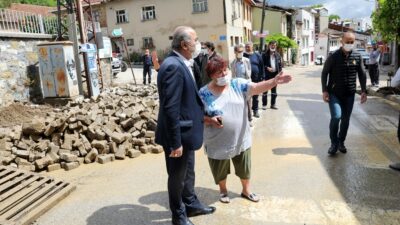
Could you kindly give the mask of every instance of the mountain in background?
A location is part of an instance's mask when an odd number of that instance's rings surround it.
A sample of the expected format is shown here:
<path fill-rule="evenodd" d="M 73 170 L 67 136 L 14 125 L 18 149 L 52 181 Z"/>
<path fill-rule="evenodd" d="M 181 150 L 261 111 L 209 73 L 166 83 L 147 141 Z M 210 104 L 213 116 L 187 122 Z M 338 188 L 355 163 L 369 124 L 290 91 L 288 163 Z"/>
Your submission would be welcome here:
<path fill-rule="evenodd" d="M 33 5 L 50 6 L 55 7 L 53 6 L 57 6 L 57 0 L 0 0 L 0 8 L 8 8 L 11 4 L 12 3 L 32 4 Z"/>

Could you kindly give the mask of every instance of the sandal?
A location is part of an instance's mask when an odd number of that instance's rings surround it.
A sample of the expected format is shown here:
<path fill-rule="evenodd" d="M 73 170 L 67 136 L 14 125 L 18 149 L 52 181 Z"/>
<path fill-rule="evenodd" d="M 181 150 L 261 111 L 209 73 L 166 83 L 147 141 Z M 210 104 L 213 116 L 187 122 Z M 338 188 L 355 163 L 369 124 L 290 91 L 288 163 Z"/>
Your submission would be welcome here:
<path fill-rule="evenodd" d="M 247 196 L 245 194 L 241 193 L 241 197 L 251 201 L 254 202 L 258 202 L 260 200 L 259 196 L 254 193 L 252 193 Z"/>
<path fill-rule="evenodd" d="M 230 203 L 230 199 L 227 193 L 220 193 L 220 196 L 219 201 L 223 203 Z"/>

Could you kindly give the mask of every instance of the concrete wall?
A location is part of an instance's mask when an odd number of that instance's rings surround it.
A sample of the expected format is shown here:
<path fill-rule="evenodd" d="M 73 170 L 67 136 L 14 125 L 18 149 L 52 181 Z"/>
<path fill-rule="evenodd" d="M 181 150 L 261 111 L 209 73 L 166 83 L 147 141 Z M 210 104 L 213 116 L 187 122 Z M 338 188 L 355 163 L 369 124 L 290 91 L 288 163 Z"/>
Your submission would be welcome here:
<path fill-rule="evenodd" d="M 38 39 L 20 39 L 0 37 L 0 106 L 5 106 L 10 104 L 14 101 L 27 101 L 33 98 L 41 96 L 40 85 L 38 81 L 39 74 L 38 66 L 37 44 L 48 40 Z"/>
<path fill-rule="evenodd" d="M 264 28 L 263 29 L 264 31 L 268 30 L 269 34 L 280 33 L 286 34 L 286 30 L 284 31 L 282 30 L 283 26 L 282 14 L 283 13 L 275 11 L 267 10 L 265 12 Z M 261 27 L 262 10 L 261 8 L 253 7 L 253 30 L 257 30 L 259 31 Z M 253 42 L 255 43 L 259 43 L 260 38 L 254 37 L 253 38 Z"/>
<path fill-rule="evenodd" d="M 6 106 L 15 101 L 31 101 L 36 102 L 42 100 L 42 93 L 40 85 L 39 69 L 37 49 L 37 44 L 44 42 L 52 41 L 47 39 L 18 38 L 4 37 L 0 37 L 0 106 Z M 111 76 L 111 63 L 110 59 L 102 59 L 101 62 L 104 85 L 104 87 L 109 87 L 112 85 Z M 84 88 L 86 88 L 86 84 L 84 84 Z"/>

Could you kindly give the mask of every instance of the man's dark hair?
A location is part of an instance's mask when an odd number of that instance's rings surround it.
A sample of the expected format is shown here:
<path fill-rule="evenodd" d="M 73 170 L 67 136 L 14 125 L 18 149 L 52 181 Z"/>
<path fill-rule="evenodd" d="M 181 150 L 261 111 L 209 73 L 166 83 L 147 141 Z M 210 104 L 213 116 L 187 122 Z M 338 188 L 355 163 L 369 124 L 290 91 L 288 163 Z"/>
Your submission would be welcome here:
<path fill-rule="evenodd" d="M 215 47 L 213 43 L 212 42 L 208 42 L 208 41 L 204 43 L 205 47 L 206 45 L 207 47 L 208 48 L 212 51 L 214 51 Z"/>
<path fill-rule="evenodd" d="M 277 44 L 277 41 L 273 40 L 271 40 L 268 45 L 275 44 Z"/>

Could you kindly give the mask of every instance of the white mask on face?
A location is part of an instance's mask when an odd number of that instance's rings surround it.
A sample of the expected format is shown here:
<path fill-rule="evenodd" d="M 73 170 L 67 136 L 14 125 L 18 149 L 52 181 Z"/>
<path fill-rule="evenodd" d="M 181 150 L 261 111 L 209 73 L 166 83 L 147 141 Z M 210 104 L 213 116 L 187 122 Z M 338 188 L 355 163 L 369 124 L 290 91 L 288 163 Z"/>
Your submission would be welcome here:
<path fill-rule="evenodd" d="M 204 55 L 208 55 L 208 49 L 201 49 L 201 53 Z"/>
<path fill-rule="evenodd" d="M 343 47 L 346 52 L 349 52 L 353 50 L 354 46 L 354 44 L 344 44 Z"/>
<path fill-rule="evenodd" d="M 270 50 L 271 52 L 275 52 L 276 50 L 276 49 L 271 47 Z"/>
<path fill-rule="evenodd" d="M 219 86 L 225 86 L 229 83 L 231 79 L 231 76 L 232 75 L 228 74 L 222 77 L 217 78 L 217 80 L 216 84 Z"/>
<path fill-rule="evenodd" d="M 195 48 L 193 52 L 192 53 L 192 59 L 196 58 L 200 53 L 201 51 L 201 43 L 197 41 L 195 45 Z"/>
<path fill-rule="evenodd" d="M 243 57 L 243 52 L 239 53 L 236 53 L 237 60 L 238 59 L 242 59 Z"/>

